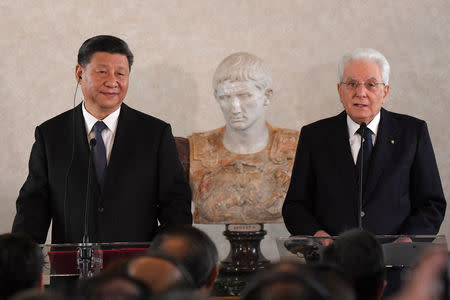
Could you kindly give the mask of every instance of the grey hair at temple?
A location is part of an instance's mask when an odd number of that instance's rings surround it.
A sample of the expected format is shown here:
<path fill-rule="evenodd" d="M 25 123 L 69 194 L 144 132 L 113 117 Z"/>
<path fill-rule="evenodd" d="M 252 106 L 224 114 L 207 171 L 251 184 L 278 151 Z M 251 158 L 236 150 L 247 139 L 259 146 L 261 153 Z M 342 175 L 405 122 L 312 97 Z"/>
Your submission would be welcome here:
<path fill-rule="evenodd" d="M 227 57 L 220 63 L 215 72 L 213 78 L 213 84 L 214 94 L 216 94 L 217 85 L 227 80 L 234 81 L 246 81 L 251 80 L 255 81 L 257 87 L 263 90 L 265 90 L 272 87 L 272 76 L 270 70 L 263 60 L 256 56 L 245 52 L 238 52 Z"/>
<path fill-rule="evenodd" d="M 378 51 L 374 49 L 370 48 L 357 48 L 352 52 L 343 56 L 339 62 L 338 67 L 339 81 L 342 82 L 343 78 L 343 74 L 346 66 L 349 62 L 358 60 L 371 61 L 375 62 L 379 66 L 382 77 L 383 83 L 387 85 L 389 84 L 390 66 L 385 56 Z"/>

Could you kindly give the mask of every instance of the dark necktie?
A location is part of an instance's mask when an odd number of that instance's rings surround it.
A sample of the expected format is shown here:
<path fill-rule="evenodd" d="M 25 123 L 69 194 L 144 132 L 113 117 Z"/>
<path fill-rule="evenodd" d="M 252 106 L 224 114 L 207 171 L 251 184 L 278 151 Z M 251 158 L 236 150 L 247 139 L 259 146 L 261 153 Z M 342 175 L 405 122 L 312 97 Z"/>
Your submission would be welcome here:
<path fill-rule="evenodd" d="M 363 164 L 364 169 L 363 172 L 363 178 L 366 179 L 367 175 L 367 171 L 369 167 L 370 156 L 373 148 L 372 135 L 373 134 L 371 130 L 370 129 L 366 127 L 365 131 L 364 132 L 364 136 L 362 136 L 362 145 L 361 145 L 363 153 L 363 160 L 364 158 Z M 361 151 L 359 151 L 358 154 L 356 165 L 359 174 L 360 169 L 361 165 Z M 361 135 L 362 128 L 360 127 L 357 131 L 357 133 Z"/>
<path fill-rule="evenodd" d="M 93 158 L 98 182 L 101 188 L 103 186 L 104 179 L 104 175 L 106 168 L 106 151 L 104 143 L 102 137 L 102 132 L 107 126 L 101 121 L 97 121 L 94 125 L 93 129 L 95 133 L 96 145 L 94 148 L 94 154 Z"/>

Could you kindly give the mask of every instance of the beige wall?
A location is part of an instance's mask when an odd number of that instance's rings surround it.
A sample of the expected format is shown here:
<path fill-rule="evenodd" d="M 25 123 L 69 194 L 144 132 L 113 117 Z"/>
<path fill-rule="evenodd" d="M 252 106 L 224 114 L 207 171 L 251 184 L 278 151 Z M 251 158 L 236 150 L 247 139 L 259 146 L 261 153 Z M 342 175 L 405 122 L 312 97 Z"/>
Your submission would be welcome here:
<path fill-rule="evenodd" d="M 0 0 L 0 49 L 2 56 L 0 63 L 0 148 L 2 153 L 0 167 L 1 180 L 0 187 L 0 232 L 9 231 L 14 215 L 14 203 L 19 189 L 27 176 L 27 162 L 33 140 L 34 127 L 49 118 L 72 107 L 72 99 L 75 86 L 74 71 L 77 49 L 86 38 L 99 34 L 114 34 L 126 40 L 135 54 L 130 88 L 126 102 L 136 108 L 170 122 L 176 135 L 185 136 L 193 132 L 216 128 L 224 123 L 220 110 L 212 95 L 211 80 L 214 69 L 225 56 L 237 51 L 247 51 L 263 58 L 272 67 L 275 96 L 267 118 L 276 126 L 299 129 L 303 125 L 321 118 L 336 114 L 341 110 L 336 91 L 336 67 L 338 58 L 344 53 L 358 47 L 373 47 L 385 54 L 391 64 L 391 94 L 386 104 L 387 109 L 414 115 L 427 121 L 437 158 L 446 195 L 449 196 L 450 170 L 448 116 L 450 111 L 449 90 L 450 1 L 446 0 L 350 1 L 271 0 L 193 1 L 136 1 L 87 1 L 30 1 Z M 266 239 L 263 251 L 270 257 L 277 257 L 272 239 Z M 270 226 L 270 236 L 287 234 L 283 226 Z M 206 228 L 221 241 L 221 225 Z M 450 234 L 449 221 L 445 221 L 440 232 Z"/>

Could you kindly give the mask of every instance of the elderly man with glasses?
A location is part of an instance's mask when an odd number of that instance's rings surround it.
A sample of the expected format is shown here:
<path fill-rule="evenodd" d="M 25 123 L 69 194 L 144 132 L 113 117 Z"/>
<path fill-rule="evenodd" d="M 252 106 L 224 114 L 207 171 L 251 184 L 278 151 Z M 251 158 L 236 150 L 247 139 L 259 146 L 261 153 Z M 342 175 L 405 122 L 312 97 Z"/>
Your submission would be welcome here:
<path fill-rule="evenodd" d="M 350 54 L 343 57 L 339 65 L 340 81 L 337 85 L 338 94 L 345 111 L 336 116 L 315 122 L 302 128 L 299 141 L 289 189 L 283 207 L 283 215 L 286 226 L 290 233 L 296 235 L 302 234 L 326 237 L 330 235 L 337 235 L 351 228 L 361 227 L 375 234 L 437 234 L 445 214 L 446 205 L 436 161 L 426 123 L 413 117 L 390 112 L 382 108 L 389 92 L 389 63 L 381 53 L 373 49 L 357 49 Z"/>

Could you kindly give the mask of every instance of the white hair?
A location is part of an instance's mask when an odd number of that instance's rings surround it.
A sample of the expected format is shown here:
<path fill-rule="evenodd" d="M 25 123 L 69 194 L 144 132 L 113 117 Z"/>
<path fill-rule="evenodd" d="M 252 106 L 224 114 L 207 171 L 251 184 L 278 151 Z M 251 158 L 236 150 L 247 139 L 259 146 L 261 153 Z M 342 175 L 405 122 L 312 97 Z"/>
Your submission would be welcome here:
<path fill-rule="evenodd" d="M 370 48 L 357 48 L 352 52 L 343 56 L 340 61 L 338 65 L 338 69 L 339 79 L 342 83 L 344 70 L 349 62 L 358 60 L 371 61 L 375 62 L 379 66 L 382 77 L 382 80 L 385 85 L 389 85 L 390 66 L 385 56 L 378 51 L 374 49 Z"/>
<path fill-rule="evenodd" d="M 265 90 L 272 87 L 272 78 L 270 70 L 263 60 L 251 54 L 243 52 L 238 52 L 227 57 L 220 63 L 215 72 L 213 78 L 213 87 L 215 94 L 218 84 L 228 80 L 235 81 L 242 81 L 253 80 L 260 89 Z"/>

